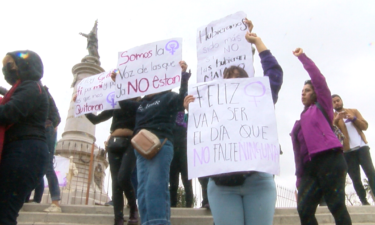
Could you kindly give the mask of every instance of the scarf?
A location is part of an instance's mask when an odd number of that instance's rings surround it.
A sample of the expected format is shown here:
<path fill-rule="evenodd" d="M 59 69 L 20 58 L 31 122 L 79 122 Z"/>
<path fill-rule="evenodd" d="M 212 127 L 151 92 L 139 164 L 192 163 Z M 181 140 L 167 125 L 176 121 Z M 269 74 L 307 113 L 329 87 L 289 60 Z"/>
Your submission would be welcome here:
<path fill-rule="evenodd" d="M 14 124 L 9 124 L 11 125 L 0 125 L 0 161 L 1 163 L 2 152 L 4 144 L 5 132 Z M 11 98 L 14 92 L 21 82 L 21 80 L 17 80 L 17 81 L 12 87 L 6 94 L 2 100 L 1 101 L 0 105 L 3 105 L 7 103 Z"/>

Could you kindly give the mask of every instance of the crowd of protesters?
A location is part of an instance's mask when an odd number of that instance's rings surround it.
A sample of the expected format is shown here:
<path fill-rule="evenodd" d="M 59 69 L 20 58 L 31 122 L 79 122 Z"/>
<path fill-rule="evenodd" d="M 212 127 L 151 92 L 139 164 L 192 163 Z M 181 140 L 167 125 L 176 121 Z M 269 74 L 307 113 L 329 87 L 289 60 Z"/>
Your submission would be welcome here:
<path fill-rule="evenodd" d="M 188 81 L 191 75 L 187 70 L 187 63 L 181 60 L 181 86 L 179 92 L 165 91 L 119 102 L 121 108 L 102 112 L 98 115 L 86 114 L 86 118 L 95 125 L 112 118 L 110 133 L 106 146 L 112 179 L 112 195 L 115 225 L 122 225 L 126 222 L 123 211 L 125 194 L 130 210 L 128 224 L 138 224 L 139 216 L 142 225 L 170 224 L 170 207 L 177 207 L 177 191 L 179 186 L 180 174 L 184 187 L 186 201 L 184 207 L 194 207 L 192 184 L 187 175 L 187 123 L 185 111 L 194 100 L 193 96 L 187 94 Z M 325 78 L 312 60 L 308 58 L 301 48 L 297 48 L 293 53 L 301 62 L 310 77 L 303 85 L 301 100 L 304 107 L 290 134 L 292 141 L 295 160 L 298 193 L 297 206 L 301 224 L 318 224 L 315 216 L 316 208 L 323 197 L 337 224 L 344 225 L 351 224 L 351 219 L 345 204 L 345 184 L 347 172 L 353 181 L 354 187 L 363 205 L 369 205 L 360 175 L 360 165 L 368 178 L 370 188 L 375 194 L 375 172 L 364 133 L 369 125 L 357 109 L 343 108 L 343 101 L 339 95 L 332 95 Z M 3 72 L 5 80 L 12 86 L 9 91 L 1 87 L 0 123 L 0 224 L 17 224 L 16 220 L 19 212 L 25 202 L 33 201 L 40 203 L 44 190 L 43 175 L 47 176 L 52 203 L 45 211 L 57 213 L 61 212 L 60 202 L 60 191 L 56 175 L 53 169 L 53 161 L 57 127 L 61 120 L 55 103 L 46 86 L 42 86 L 43 64 L 38 54 L 31 51 L 14 51 L 6 54 L 3 60 Z M 276 185 L 272 174 L 254 171 L 247 171 L 239 173 L 199 178 L 202 188 L 203 196 L 202 207 L 211 209 L 215 225 L 224 225 L 233 224 L 244 225 L 257 224 L 272 225 L 276 200 Z M 254 45 L 260 57 L 264 75 L 269 77 L 273 103 L 276 104 L 283 81 L 283 71 L 275 58 L 259 36 L 252 32 L 253 23 L 246 18 L 245 22 L 249 29 L 245 37 L 249 44 Z M 152 159 L 135 150 L 131 139 L 144 130 L 152 132 L 162 144 L 160 149 Z M 245 70 L 235 65 L 224 70 L 223 79 L 249 78 Z M 136 169 L 137 181 L 132 183 L 132 173 Z M 34 197 L 30 200 L 30 193 L 35 189 Z M 111 76 L 114 81 L 117 75 L 113 71 Z"/>

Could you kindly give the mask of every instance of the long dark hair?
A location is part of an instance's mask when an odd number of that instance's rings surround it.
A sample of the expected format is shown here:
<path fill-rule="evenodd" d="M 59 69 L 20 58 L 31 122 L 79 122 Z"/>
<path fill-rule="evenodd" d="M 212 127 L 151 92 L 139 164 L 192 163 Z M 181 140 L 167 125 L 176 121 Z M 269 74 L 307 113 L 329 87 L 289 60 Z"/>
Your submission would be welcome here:
<path fill-rule="evenodd" d="M 238 66 L 232 66 L 228 68 L 227 67 L 224 71 L 224 75 L 223 78 L 226 79 L 228 79 L 230 76 L 231 75 L 236 71 L 234 70 L 238 70 L 240 75 L 240 76 L 236 78 L 247 78 L 249 77 L 246 71 L 242 68 Z"/>
<path fill-rule="evenodd" d="M 311 89 L 312 87 L 313 92 L 310 98 L 312 102 L 313 105 L 317 100 L 317 98 L 314 87 L 311 81 L 312 80 L 306 80 L 304 83 L 304 85 L 310 85 Z"/>

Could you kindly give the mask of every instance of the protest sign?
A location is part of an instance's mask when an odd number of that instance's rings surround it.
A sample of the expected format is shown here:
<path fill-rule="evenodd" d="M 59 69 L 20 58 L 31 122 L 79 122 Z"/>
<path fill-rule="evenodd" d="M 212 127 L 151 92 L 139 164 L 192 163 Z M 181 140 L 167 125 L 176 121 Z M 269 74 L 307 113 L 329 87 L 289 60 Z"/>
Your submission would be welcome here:
<path fill-rule="evenodd" d="M 54 170 L 56 174 L 58 181 L 59 186 L 61 187 L 65 187 L 67 183 L 66 178 L 67 174 L 69 170 L 69 164 L 70 160 L 67 158 L 59 156 L 55 156 L 54 161 Z M 47 187 L 48 187 L 48 182 L 46 176 L 44 176 L 44 186 Z"/>
<path fill-rule="evenodd" d="M 118 57 L 118 64 L 119 74 L 116 78 L 116 99 L 117 101 L 160 92 L 172 89 L 180 86 L 181 78 L 181 68 L 178 62 L 182 60 L 182 38 L 173 38 L 166 40 L 160 41 L 136 47 L 124 52 L 119 52 Z"/>
<path fill-rule="evenodd" d="M 189 95 L 194 95 L 195 101 L 189 104 L 188 137 L 188 173 L 189 179 L 194 178 L 225 173 L 243 171 L 259 171 L 274 174 L 279 174 L 279 148 L 277 132 L 276 120 L 273 101 L 268 77 L 224 79 L 189 86 Z"/>
<path fill-rule="evenodd" d="M 89 113 L 93 113 L 99 111 L 114 109 L 118 109 L 120 108 L 115 98 L 115 82 L 111 78 L 111 71 L 107 71 L 102 73 L 92 76 L 86 78 L 81 81 L 77 86 L 77 98 L 75 102 L 75 109 L 74 113 L 75 117 L 85 114 Z"/>
<path fill-rule="evenodd" d="M 228 16 L 219 20 L 211 22 L 209 24 L 198 29 L 197 36 L 197 54 L 198 58 L 197 69 L 197 82 L 205 82 L 222 78 L 224 70 L 232 65 L 241 67 L 248 73 L 249 77 L 253 77 L 254 71 L 252 63 L 252 51 L 251 44 L 246 41 L 245 35 L 248 30 L 248 28 L 244 20 L 247 15 L 243 12 L 238 12 Z"/>

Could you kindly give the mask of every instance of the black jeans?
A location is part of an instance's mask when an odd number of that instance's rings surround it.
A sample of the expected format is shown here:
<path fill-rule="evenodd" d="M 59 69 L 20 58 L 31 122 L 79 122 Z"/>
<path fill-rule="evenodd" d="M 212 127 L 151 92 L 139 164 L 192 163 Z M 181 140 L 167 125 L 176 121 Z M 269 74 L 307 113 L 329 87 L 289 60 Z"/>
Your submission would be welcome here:
<path fill-rule="evenodd" d="M 351 220 L 345 204 L 345 182 L 347 170 L 347 166 L 343 154 L 339 151 L 335 151 L 329 150 L 314 156 L 311 161 L 304 164 L 304 173 L 301 179 L 300 185 L 298 188 L 298 197 L 297 208 L 302 225 L 318 225 L 315 215 L 316 209 L 323 195 L 328 207 L 334 218 L 337 225 L 352 225 Z"/>
<path fill-rule="evenodd" d="M 200 182 L 202 191 L 202 199 L 203 197 L 202 203 L 202 207 L 209 203 L 208 201 L 207 188 L 209 180 L 209 177 L 200 177 L 202 178 L 198 178 L 199 182 Z"/>
<path fill-rule="evenodd" d="M 174 129 L 174 152 L 173 159 L 171 163 L 170 172 L 170 191 L 171 207 L 176 207 L 178 199 L 177 193 L 179 185 L 179 175 L 181 172 L 181 177 L 183 184 L 185 192 L 186 207 L 193 207 L 193 196 L 192 181 L 188 179 L 187 156 L 187 146 L 186 137 L 187 133 L 186 128 L 177 125 Z"/>
<path fill-rule="evenodd" d="M 19 212 L 23 205 L 26 197 L 37 185 L 44 175 L 48 158 L 48 152 L 47 145 L 44 141 L 36 140 L 20 140 L 18 141 L 14 141 L 4 146 L 2 158 L 0 165 L 0 224 L 9 225 L 17 224 L 16 220 Z"/>
<path fill-rule="evenodd" d="M 354 185 L 355 190 L 361 201 L 363 203 L 367 202 L 366 197 L 366 192 L 363 185 L 361 180 L 360 167 L 361 166 L 367 177 L 372 193 L 375 193 L 375 172 L 368 146 L 365 146 L 357 150 L 348 152 L 344 154 L 348 167 L 348 173 L 353 182 L 353 187 Z"/>
<path fill-rule="evenodd" d="M 114 149 L 108 146 L 108 157 L 112 179 L 112 198 L 114 209 L 115 219 L 123 218 L 123 214 L 124 202 L 123 193 L 124 193 L 131 207 L 135 207 L 136 201 L 134 189 L 131 180 L 131 175 L 136 163 L 136 159 L 133 148 L 130 141 L 131 137 L 127 137 L 126 145 L 119 149 Z"/>

